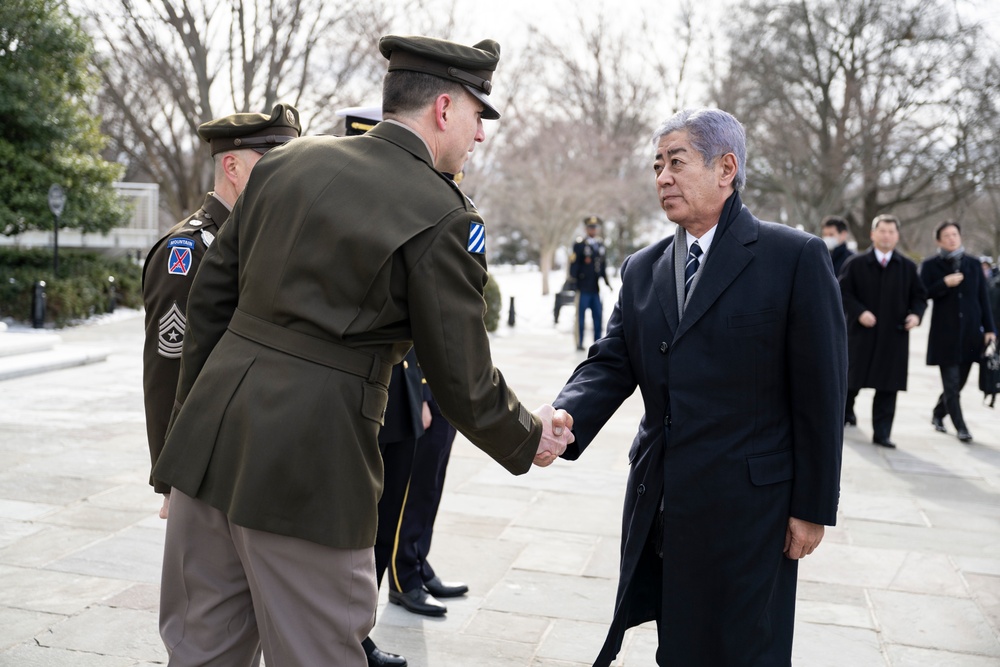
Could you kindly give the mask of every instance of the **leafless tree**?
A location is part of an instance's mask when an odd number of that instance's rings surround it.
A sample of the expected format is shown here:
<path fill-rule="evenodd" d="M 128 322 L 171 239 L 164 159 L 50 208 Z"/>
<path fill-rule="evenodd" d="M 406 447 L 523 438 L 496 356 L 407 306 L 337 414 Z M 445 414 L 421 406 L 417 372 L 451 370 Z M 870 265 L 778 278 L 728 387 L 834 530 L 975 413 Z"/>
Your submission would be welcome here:
<path fill-rule="evenodd" d="M 970 149 L 970 158 L 990 168 L 982 170 L 979 183 L 978 196 L 968 207 L 961 219 L 966 223 L 963 227 L 964 246 L 971 252 L 982 252 L 992 256 L 995 260 L 1000 259 L 1000 101 L 1000 94 L 989 97 L 982 96 L 977 110 L 976 127 L 976 142 Z M 968 82 L 968 88 L 973 89 L 984 87 L 988 82 L 1000 82 L 1000 53 L 992 57 L 988 68 L 982 71 L 982 80 Z"/>
<path fill-rule="evenodd" d="M 879 213 L 905 207 L 915 221 L 935 216 L 972 196 L 990 166 L 975 158 L 982 119 L 979 111 L 985 99 L 996 98 L 1000 82 L 980 76 L 984 67 L 982 31 L 978 25 L 964 22 L 955 5 L 943 0 L 757 0 L 740 9 L 730 31 L 729 69 L 719 82 L 715 95 L 719 106 L 734 113 L 748 126 L 750 186 L 763 212 L 816 231 L 824 214 L 845 214 L 861 247 L 867 247 L 871 220 Z"/>
<path fill-rule="evenodd" d="M 399 17 L 422 13 L 423 1 L 355 0 L 333 3 L 322 0 L 150 0 L 116 0 L 111 3 L 91 3 L 86 12 L 98 43 L 95 64 L 103 83 L 99 110 L 111 140 L 110 155 L 126 164 L 131 178 L 147 178 L 161 184 L 161 199 L 173 220 L 192 212 L 213 180 L 207 146 L 197 140 L 196 127 L 206 120 L 232 112 L 269 111 L 278 100 L 291 103 L 300 110 L 305 132 L 324 132 L 333 126 L 335 109 L 377 99 L 384 63 L 377 51 L 378 37 L 388 32 Z"/>
<path fill-rule="evenodd" d="M 496 144 L 487 188 L 477 179 L 474 184 L 485 193 L 479 202 L 501 233 L 515 230 L 537 248 L 542 275 L 542 293 L 549 294 L 548 277 L 557 248 L 570 244 L 585 216 L 596 215 L 613 223 L 616 235 L 611 244 L 633 245 L 638 226 L 657 212 L 649 168 L 651 164 L 649 138 L 654 118 L 666 99 L 680 100 L 685 96 L 679 85 L 688 59 L 688 51 L 675 49 L 669 54 L 651 52 L 650 46 L 663 39 L 639 16 L 625 28 L 614 27 L 605 15 L 589 16 L 580 12 L 572 48 L 549 34 L 531 28 L 532 47 L 509 70 L 518 93 L 509 97 L 500 141 Z"/>

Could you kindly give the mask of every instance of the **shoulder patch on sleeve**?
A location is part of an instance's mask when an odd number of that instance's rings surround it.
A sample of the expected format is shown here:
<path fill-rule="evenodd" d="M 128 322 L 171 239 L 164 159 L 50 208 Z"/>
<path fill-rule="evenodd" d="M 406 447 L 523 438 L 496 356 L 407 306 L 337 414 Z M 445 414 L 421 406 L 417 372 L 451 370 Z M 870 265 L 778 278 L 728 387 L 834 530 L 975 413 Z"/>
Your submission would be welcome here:
<path fill-rule="evenodd" d="M 470 253 L 477 254 L 484 254 L 486 246 L 486 235 L 485 226 L 482 222 L 471 221 L 467 245 L 467 249 Z"/>
<path fill-rule="evenodd" d="M 189 238 L 174 238 L 167 241 L 168 253 L 168 273 L 174 275 L 187 275 L 191 267 L 192 261 L 192 250 L 195 246 L 195 242 Z"/>
<path fill-rule="evenodd" d="M 180 359 L 186 325 L 186 318 L 175 301 L 165 315 L 159 319 L 158 354 L 163 357 L 173 359 Z"/>

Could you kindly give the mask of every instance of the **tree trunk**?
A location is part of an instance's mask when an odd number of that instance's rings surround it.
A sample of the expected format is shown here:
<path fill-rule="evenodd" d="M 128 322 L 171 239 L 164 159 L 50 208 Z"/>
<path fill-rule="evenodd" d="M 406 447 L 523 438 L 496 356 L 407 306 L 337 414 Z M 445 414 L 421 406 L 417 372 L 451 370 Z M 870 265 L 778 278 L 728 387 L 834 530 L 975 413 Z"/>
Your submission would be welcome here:
<path fill-rule="evenodd" d="M 542 295 L 550 295 L 549 277 L 554 261 L 554 248 L 548 247 L 541 250 L 539 263 L 540 265 L 542 284 Z"/>

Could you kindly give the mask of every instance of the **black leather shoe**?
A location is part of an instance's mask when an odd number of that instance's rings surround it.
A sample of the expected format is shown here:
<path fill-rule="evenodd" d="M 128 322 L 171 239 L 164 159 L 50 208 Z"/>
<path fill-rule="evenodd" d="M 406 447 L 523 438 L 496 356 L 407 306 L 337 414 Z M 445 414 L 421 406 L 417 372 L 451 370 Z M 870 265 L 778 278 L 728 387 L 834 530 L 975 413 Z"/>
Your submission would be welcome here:
<path fill-rule="evenodd" d="M 384 651 L 377 647 L 373 647 L 370 652 L 366 651 L 368 667 L 406 667 L 408 663 L 405 658 L 399 655 Z"/>
<path fill-rule="evenodd" d="M 947 433 L 947 430 L 943 422 L 942 418 L 936 416 L 932 416 L 932 420 L 931 422 L 935 430 L 942 433 Z"/>
<path fill-rule="evenodd" d="M 845 416 L 845 425 L 856 426 L 857 424 L 857 419 L 854 414 L 850 414 Z"/>
<path fill-rule="evenodd" d="M 431 579 L 424 582 L 424 588 L 432 595 L 436 598 L 447 598 L 463 596 L 468 592 L 469 588 L 465 583 L 457 582 L 443 582 L 437 575 Z"/>
<path fill-rule="evenodd" d="M 388 599 L 390 603 L 399 605 L 414 613 L 430 616 L 443 616 L 447 611 L 447 607 L 432 596 L 421 586 L 405 593 L 402 593 L 390 590 Z"/>
<path fill-rule="evenodd" d="M 887 438 L 873 438 L 873 443 L 880 446 L 888 448 L 896 448 L 896 444 Z"/>
<path fill-rule="evenodd" d="M 965 443 L 971 442 L 973 440 L 973 436 L 971 434 L 968 430 L 963 429 L 959 430 L 957 436 L 959 440 Z"/>

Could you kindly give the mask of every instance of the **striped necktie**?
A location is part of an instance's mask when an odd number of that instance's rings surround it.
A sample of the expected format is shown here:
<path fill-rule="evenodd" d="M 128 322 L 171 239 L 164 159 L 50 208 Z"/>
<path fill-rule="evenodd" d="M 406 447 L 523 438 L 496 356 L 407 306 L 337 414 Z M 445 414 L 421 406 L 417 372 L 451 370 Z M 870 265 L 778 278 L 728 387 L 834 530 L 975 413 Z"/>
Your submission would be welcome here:
<path fill-rule="evenodd" d="M 685 268 L 685 297 L 687 295 L 695 275 L 699 267 L 700 263 L 699 259 L 702 254 L 702 250 L 697 240 L 695 240 L 690 247 Z"/>

